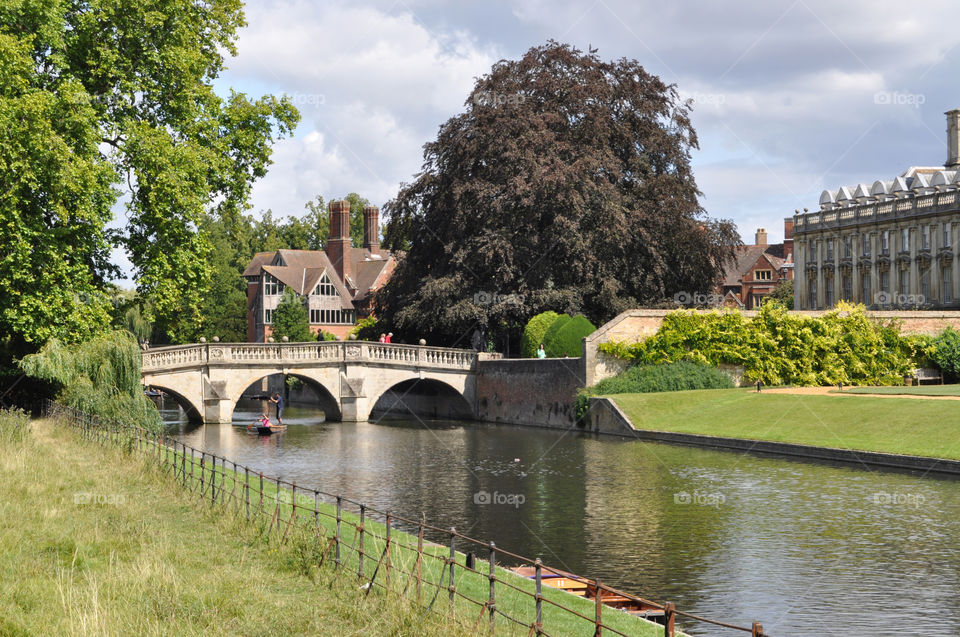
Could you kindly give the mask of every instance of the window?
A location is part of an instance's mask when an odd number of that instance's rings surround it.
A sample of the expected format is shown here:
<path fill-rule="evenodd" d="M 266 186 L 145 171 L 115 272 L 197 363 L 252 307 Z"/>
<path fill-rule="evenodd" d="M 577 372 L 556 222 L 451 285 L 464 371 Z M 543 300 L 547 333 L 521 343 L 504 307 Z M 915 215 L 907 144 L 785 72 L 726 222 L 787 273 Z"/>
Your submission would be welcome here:
<path fill-rule="evenodd" d="M 923 225 L 921 228 L 921 250 L 930 250 L 931 240 L 930 242 L 931 234 L 931 226 L 927 225 Z"/>
<path fill-rule="evenodd" d="M 808 282 L 809 294 L 809 309 L 817 309 L 817 296 L 818 292 L 817 287 L 817 277 L 811 277 Z"/>
<path fill-rule="evenodd" d="M 927 267 L 922 267 L 920 273 L 920 293 L 922 297 L 919 302 L 922 304 L 927 302 L 931 297 L 931 269 L 928 265 Z"/>
<path fill-rule="evenodd" d="M 842 297 L 844 300 L 851 301 L 852 299 L 852 275 L 848 273 L 842 276 Z"/>
<path fill-rule="evenodd" d="M 833 286 L 833 278 L 826 278 L 825 283 L 825 307 L 829 308 L 834 305 L 834 299 L 833 295 L 834 291 Z"/>
<path fill-rule="evenodd" d="M 834 244 L 833 239 L 828 239 L 826 242 L 826 261 L 832 261 L 834 256 Z"/>
<path fill-rule="evenodd" d="M 910 248 L 910 233 L 909 229 L 905 228 L 900 230 L 900 237 L 901 241 L 900 250 L 902 252 L 909 252 Z"/>
<path fill-rule="evenodd" d="M 952 238 L 951 234 L 952 230 L 952 224 L 948 223 L 941 223 L 942 243 L 942 248 L 948 248 L 952 247 Z"/>
<path fill-rule="evenodd" d="M 310 309 L 309 314 L 309 322 L 312 324 L 320 324 L 320 310 L 316 309 Z"/>
<path fill-rule="evenodd" d="M 909 294 L 909 270 L 905 269 L 901 269 L 899 272 L 899 294 L 904 295 Z"/>
<path fill-rule="evenodd" d="M 320 280 L 314 289 L 311 295 L 318 296 L 337 296 L 336 288 L 330 281 L 326 273 L 325 273 Z"/>
<path fill-rule="evenodd" d="M 851 256 L 851 246 L 853 238 L 851 235 L 843 236 L 843 257 L 849 259 Z"/>
<path fill-rule="evenodd" d="M 872 235 L 868 233 L 861 234 L 861 252 L 862 256 L 867 257 L 871 256 L 871 251 Z"/>
<path fill-rule="evenodd" d="M 889 271 L 885 270 L 880 272 L 879 283 L 880 287 L 880 291 L 889 294 L 890 290 L 890 275 Z"/>
<path fill-rule="evenodd" d="M 264 323 L 267 324 L 272 324 L 272 318 L 274 310 L 270 309 L 265 309 L 264 312 Z"/>
<path fill-rule="evenodd" d="M 871 297 L 871 282 L 869 273 L 866 273 L 861 276 L 861 302 L 868 304 L 872 302 Z"/>
<path fill-rule="evenodd" d="M 264 296 L 276 296 L 283 293 L 284 289 L 284 285 L 277 280 L 276 278 L 269 274 L 265 274 L 264 277 L 263 289 Z"/>
<path fill-rule="evenodd" d="M 949 303 L 953 301 L 952 266 L 945 266 L 941 268 L 942 300 L 943 303 Z"/>
<path fill-rule="evenodd" d="M 772 281 L 772 270 L 754 270 L 754 281 Z"/>
<path fill-rule="evenodd" d="M 881 233 L 881 254 L 885 255 L 889 255 L 889 249 L 890 231 L 886 230 Z"/>
<path fill-rule="evenodd" d="M 354 324 L 354 310 L 310 309 L 310 323 L 315 324 L 325 324 L 329 325 L 336 324 Z"/>

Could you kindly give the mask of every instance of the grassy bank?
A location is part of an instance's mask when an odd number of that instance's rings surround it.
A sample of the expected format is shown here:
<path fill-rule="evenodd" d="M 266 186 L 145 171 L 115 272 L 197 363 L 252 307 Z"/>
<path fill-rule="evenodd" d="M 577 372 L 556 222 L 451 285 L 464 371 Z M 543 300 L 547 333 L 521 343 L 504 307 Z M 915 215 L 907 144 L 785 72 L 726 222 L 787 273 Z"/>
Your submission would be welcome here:
<path fill-rule="evenodd" d="M 863 387 L 854 387 L 842 390 L 847 393 L 866 394 L 901 395 L 924 396 L 953 396 L 960 397 L 960 385 L 952 384 L 948 385 L 899 386 Z"/>
<path fill-rule="evenodd" d="M 705 390 L 643 394 L 623 394 L 608 396 L 617 402 L 638 429 L 643 429 L 781 442 L 952 459 L 960 459 L 960 406 L 955 401 L 878 397 L 848 394 L 808 395 L 763 392 L 747 389 Z"/>
<path fill-rule="evenodd" d="M 0 471 L 4 478 L 0 514 L 0 635 L 249 634 L 424 634 L 428 635 L 469 634 L 434 614 L 425 614 L 400 599 L 359 596 L 354 579 L 322 569 L 304 577 L 295 547 L 279 547 L 258 537 L 250 526 L 215 512 L 154 468 L 118 450 L 83 441 L 74 434 L 40 420 L 26 444 L 3 443 L 0 449 Z M 100 503 L 78 504 L 74 495 L 80 493 Z"/>

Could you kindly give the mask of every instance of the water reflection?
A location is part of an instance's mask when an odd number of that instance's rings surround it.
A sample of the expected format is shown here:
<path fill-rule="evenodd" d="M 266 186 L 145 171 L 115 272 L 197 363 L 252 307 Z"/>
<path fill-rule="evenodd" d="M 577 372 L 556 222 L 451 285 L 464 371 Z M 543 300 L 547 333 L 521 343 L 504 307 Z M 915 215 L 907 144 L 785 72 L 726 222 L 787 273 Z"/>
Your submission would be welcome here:
<path fill-rule="evenodd" d="M 437 526 L 455 526 L 459 531 L 574 572 L 598 576 L 610 584 L 660 600 L 674 601 L 680 609 L 743 624 L 757 618 L 774 635 L 960 635 L 960 542 L 960 505 L 956 480 L 897 473 L 526 428 L 416 420 L 326 424 L 311 410 L 292 406 L 285 411 L 286 434 L 269 437 L 250 436 L 240 427 L 174 425 L 183 441 L 284 479 L 358 498 L 375 507 L 414 517 L 421 511 Z M 237 424 L 251 422 L 260 412 L 250 407 L 236 411 Z M 701 626 L 690 630 L 696 635 L 737 634 Z"/>

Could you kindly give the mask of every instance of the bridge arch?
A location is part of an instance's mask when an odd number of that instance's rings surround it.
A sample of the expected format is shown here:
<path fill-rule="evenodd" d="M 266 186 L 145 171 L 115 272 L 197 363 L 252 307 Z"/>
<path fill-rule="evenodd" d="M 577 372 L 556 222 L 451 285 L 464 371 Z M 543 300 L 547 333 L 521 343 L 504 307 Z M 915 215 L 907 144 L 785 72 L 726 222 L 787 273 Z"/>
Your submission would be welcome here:
<path fill-rule="evenodd" d="M 474 418 L 474 407 L 461 390 L 445 380 L 417 375 L 413 377 L 397 381 L 370 397 L 371 403 L 370 419 L 393 415 L 413 415 L 431 418 L 449 418 L 461 420 L 469 420 Z"/>
<path fill-rule="evenodd" d="M 302 370 L 295 372 L 289 372 L 273 371 L 265 374 L 262 369 L 256 378 L 247 379 L 251 381 L 234 397 L 234 408 L 242 398 L 252 395 L 258 395 L 263 393 L 257 385 L 266 378 L 277 375 L 290 376 L 297 378 L 315 394 L 317 405 L 323 409 L 327 420 L 339 421 L 341 417 L 341 411 L 336 395 L 328 388 L 323 379 L 319 379 L 312 375 L 308 371 Z"/>
<path fill-rule="evenodd" d="M 188 419 L 191 424 L 199 424 L 203 422 L 203 413 L 200 406 L 192 400 L 175 390 L 162 384 L 153 383 L 146 387 L 160 391 L 174 400 L 184 411 Z"/>

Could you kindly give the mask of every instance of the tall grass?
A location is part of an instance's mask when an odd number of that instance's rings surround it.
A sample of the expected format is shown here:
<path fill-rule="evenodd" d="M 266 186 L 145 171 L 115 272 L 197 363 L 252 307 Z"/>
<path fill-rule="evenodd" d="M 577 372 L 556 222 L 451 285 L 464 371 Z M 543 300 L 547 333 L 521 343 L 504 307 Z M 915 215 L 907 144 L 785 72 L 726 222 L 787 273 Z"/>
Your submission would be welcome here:
<path fill-rule="evenodd" d="M 78 410 L 107 419 L 120 420 L 157 431 L 161 425 L 159 413 L 145 395 L 141 383 L 141 352 L 134 338 L 128 332 L 112 331 L 82 343 L 66 345 L 55 339 L 50 340 L 38 353 L 26 356 L 19 364 L 27 375 L 58 384 L 60 389 L 57 400 Z"/>

